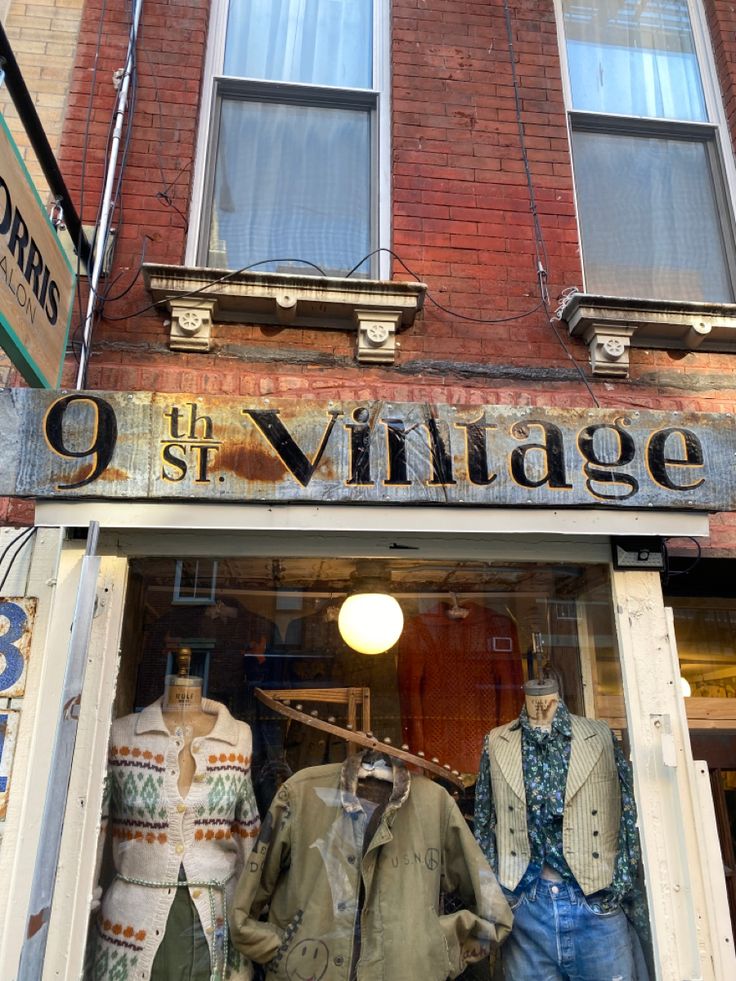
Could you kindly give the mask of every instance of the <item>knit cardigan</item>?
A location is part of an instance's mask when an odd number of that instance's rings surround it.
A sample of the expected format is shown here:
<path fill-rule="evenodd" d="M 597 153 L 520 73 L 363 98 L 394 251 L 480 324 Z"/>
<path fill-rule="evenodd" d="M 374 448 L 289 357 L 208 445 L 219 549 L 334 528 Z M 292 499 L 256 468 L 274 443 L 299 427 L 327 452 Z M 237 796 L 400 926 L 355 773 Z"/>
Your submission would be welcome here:
<path fill-rule="evenodd" d="M 111 833 L 115 879 L 104 895 L 95 926 L 93 958 L 89 973 L 96 981 L 148 981 L 156 953 L 163 940 L 181 866 L 189 884 L 189 893 L 199 915 L 210 952 L 212 977 L 243 981 L 251 978 L 251 967 L 226 938 L 227 912 L 240 871 L 259 831 L 259 820 L 250 775 L 252 745 L 250 726 L 234 719 L 222 704 L 203 699 L 203 711 L 217 717 L 208 736 L 195 737 L 190 745 L 196 768 L 190 790 L 183 800 L 178 789 L 180 752 L 185 742 L 181 728 L 170 734 L 164 719 L 160 700 L 140 712 L 116 720 L 112 725 L 102 829 Z M 229 970 L 223 973 L 223 961 L 227 948 Z"/>

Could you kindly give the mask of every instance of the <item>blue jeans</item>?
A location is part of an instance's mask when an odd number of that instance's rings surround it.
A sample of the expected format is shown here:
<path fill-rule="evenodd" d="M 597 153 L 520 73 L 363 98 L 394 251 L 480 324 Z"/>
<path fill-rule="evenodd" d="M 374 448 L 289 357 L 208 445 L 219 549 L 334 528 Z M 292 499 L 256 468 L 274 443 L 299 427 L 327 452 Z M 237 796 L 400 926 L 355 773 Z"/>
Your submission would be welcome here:
<path fill-rule="evenodd" d="M 595 895 L 586 898 L 575 883 L 563 882 L 555 883 L 541 879 L 520 896 L 504 891 L 514 913 L 514 925 L 509 937 L 501 948 L 504 981 L 631 981 L 635 978 L 633 957 L 627 919 L 621 908 L 605 913 L 596 908 Z"/>

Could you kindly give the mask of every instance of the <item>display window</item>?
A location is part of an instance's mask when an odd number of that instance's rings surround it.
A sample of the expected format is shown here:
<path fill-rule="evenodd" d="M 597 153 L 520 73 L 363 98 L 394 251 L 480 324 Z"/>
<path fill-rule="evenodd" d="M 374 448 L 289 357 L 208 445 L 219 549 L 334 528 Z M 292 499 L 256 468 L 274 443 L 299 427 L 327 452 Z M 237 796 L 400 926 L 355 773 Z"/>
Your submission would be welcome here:
<path fill-rule="evenodd" d="M 118 677 L 114 699 L 94 896 L 85 961 L 85 977 L 99 981 L 209 981 L 214 978 L 304 981 L 487 979 L 550 976 L 600 977 L 614 967 L 621 980 L 646 978 L 649 943 L 638 835 L 607 568 L 593 565 L 430 560 L 250 556 L 246 558 L 137 558 L 130 561 Z"/>

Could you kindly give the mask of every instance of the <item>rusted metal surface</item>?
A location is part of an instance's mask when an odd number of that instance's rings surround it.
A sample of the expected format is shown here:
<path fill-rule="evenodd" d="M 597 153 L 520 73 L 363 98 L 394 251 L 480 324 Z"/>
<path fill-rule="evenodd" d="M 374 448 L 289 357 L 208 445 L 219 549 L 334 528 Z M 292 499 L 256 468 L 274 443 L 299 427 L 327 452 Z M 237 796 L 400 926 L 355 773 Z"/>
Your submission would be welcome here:
<path fill-rule="evenodd" d="M 0 699 L 22 697 L 25 693 L 27 670 L 37 603 L 37 599 L 29 597 L 0 598 Z"/>
<path fill-rule="evenodd" d="M 20 712 L 8 709 L 0 709 L 0 821 L 5 819 L 9 794 L 12 769 Z"/>
<path fill-rule="evenodd" d="M 63 393 L 14 389 L 0 393 L 0 430 L 3 434 L 0 494 L 41 497 L 238 502 L 314 502 L 543 507 L 617 507 L 717 511 L 736 507 L 736 432 L 726 415 L 592 409 L 524 408 L 377 402 L 314 402 L 147 393 Z"/>

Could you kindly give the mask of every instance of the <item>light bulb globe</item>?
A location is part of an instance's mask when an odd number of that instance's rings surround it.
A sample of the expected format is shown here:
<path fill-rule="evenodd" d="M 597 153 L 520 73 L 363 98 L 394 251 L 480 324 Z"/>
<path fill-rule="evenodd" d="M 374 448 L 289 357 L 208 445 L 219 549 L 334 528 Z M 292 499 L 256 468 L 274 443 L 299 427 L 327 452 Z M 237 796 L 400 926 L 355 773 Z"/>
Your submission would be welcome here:
<path fill-rule="evenodd" d="M 404 619 L 400 605 L 394 597 L 384 593 L 357 593 L 348 597 L 343 603 L 338 616 L 338 628 L 343 639 L 348 646 L 360 653 L 376 655 L 385 652 L 396 643 L 403 629 Z"/>

